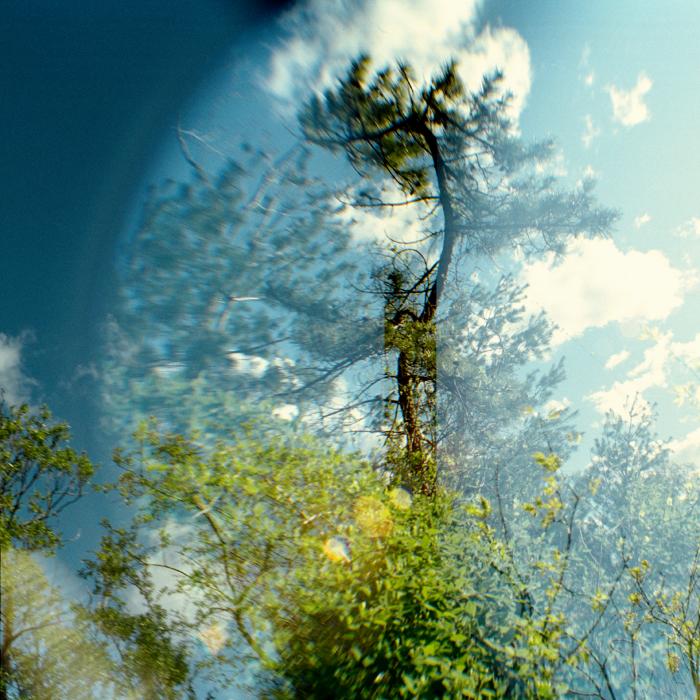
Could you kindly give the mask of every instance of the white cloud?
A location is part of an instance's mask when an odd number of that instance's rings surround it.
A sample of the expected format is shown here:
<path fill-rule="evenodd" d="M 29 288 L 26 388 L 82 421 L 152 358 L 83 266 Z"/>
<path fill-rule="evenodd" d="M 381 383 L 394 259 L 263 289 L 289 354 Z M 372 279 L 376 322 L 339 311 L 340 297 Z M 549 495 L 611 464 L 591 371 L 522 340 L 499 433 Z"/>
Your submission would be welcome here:
<path fill-rule="evenodd" d="M 583 80 L 584 84 L 589 87 L 593 85 L 595 78 L 595 74 L 590 65 L 591 50 L 589 44 L 585 44 L 580 59 L 579 66 L 582 72 Z"/>
<path fill-rule="evenodd" d="M 273 409 L 272 412 L 273 417 L 277 418 L 284 421 L 290 421 L 297 417 L 299 413 L 299 408 L 294 404 L 281 404 Z"/>
<path fill-rule="evenodd" d="M 287 14 L 282 25 L 287 31 L 287 40 L 272 53 L 265 85 L 271 93 L 287 103 L 293 103 L 301 91 L 326 89 L 347 70 L 348 62 L 362 53 L 370 54 L 378 68 L 403 59 L 412 65 L 419 78 L 426 80 L 437 72 L 453 57 L 459 61 L 459 74 L 469 89 L 477 89 L 484 73 L 499 68 L 504 72 L 504 88 L 514 94 L 511 117 L 516 118 L 521 111 L 530 88 L 531 76 L 529 49 L 522 37 L 513 29 L 487 27 L 477 36 L 475 26 L 480 0 L 414 0 L 410 4 L 399 0 L 362 0 L 350 3 L 339 0 L 309 0 Z"/>
<path fill-rule="evenodd" d="M 535 169 L 537 173 L 550 175 L 556 177 L 565 177 L 568 173 L 565 157 L 563 151 L 558 150 L 546 160 L 540 160 L 535 163 Z"/>
<path fill-rule="evenodd" d="M 667 383 L 667 370 L 671 350 L 672 332 L 658 335 L 656 344 L 646 350 L 642 361 L 636 365 L 629 371 L 625 380 L 615 382 L 610 388 L 591 393 L 586 398 L 594 403 L 599 412 L 604 413 L 611 410 L 619 414 L 625 413 L 627 408 L 632 401 L 636 401 L 635 407 L 641 411 L 649 412 L 650 406 L 644 395 L 647 390 L 657 387 L 665 387 Z"/>
<path fill-rule="evenodd" d="M 655 386 L 651 377 L 641 377 L 637 379 L 619 382 L 615 382 L 612 387 L 589 394 L 585 398 L 593 403 L 598 411 L 603 414 L 612 411 L 619 415 L 627 415 L 631 404 L 634 403 L 638 415 L 647 415 L 651 410 L 651 406 L 643 396 L 643 392 Z"/>
<path fill-rule="evenodd" d="M 588 114 L 584 116 L 585 128 L 581 138 L 583 144 L 585 148 L 589 148 L 595 138 L 597 138 L 600 134 L 600 129 L 594 126 L 592 116 Z"/>
<path fill-rule="evenodd" d="M 265 372 L 270 364 L 268 360 L 262 357 L 236 352 L 232 352 L 227 355 L 233 366 L 234 371 L 243 374 L 249 374 L 256 378 L 260 378 Z"/>
<path fill-rule="evenodd" d="M 476 38 L 472 46 L 461 50 L 455 47 L 453 54 L 459 62 L 459 75 L 468 89 L 475 90 L 480 86 L 483 75 L 497 68 L 504 72 L 503 88 L 514 96 L 509 111 L 509 116 L 516 121 L 522 110 L 531 86 L 531 70 L 529 49 L 527 43 L 515 30 L 508 28 L 493 29 L 486 27 Z M 442 61 L 448 60 L 446 56 Z"/>
<path fill-rule="evenodd" d="M 571 406 L 571 401 L 566 397 L 560 400 L 550 399 L 543 407 L 543 412 L 547 415 L 553 417 L 563 412 L 563 411 Z"/>
<path fill-rule="evenodd" d="M 612 85 L 607 88 L 611 101 L 613 112 L 613 119 L 625 126 L 630 127 L 641 123 L 650 119 L 651 115 L 647 106 L 644 102 L 644 97 L 650 90 L 653 84 L 650 78 L 645 73 L 640 73 L 635 86 L 631 89 L 626 91 Z"/>
<path fill-rule="evenodd" d="M 529 309 L 534 312 L 543 309 L 558 327 L 553 336 L 553 343 L 557 344 L 583 333 L 587 328 L 604 326 L 611 322 L 664 319 L 683 302 L 685 292 L 695 284 L 696 279 L 687 272 L 674 268 L 663 253 L 655 250 L 644 252 L 632 250 L 624 253 L 609 239 L 579 239 L 571 243 L 562 262 L 557 265 L 553 253 L 542 260 L 524 266 L 521 274 L 523 280 L 528 286 L 527 297 Z"/>
<path fill-rule="evenodd" d="M 159 552 L 157 558 L 150 560 L 149 570 L 152 583 L 160 604 L 169 614 L 182 615 L 194 621 L 197 603 L 203 600 L 201 591 L 193 589 L 180 590 L 177 584 L 183 579 L 171 567 L 181 570 L 187 575 L 191 573 L 193 569 L 191 560 L 181 554 L 181 547 L 196 539 L 197 529 L 193 522 L 184 522 L 168 517 L 162 524 L 162 528 L 170 540 L 170 544 Z M 133 614 L 143 613 L 147 607 L 145 601 L 136 587 L 130 587 L 126 593 L 126 605 L 129 612 Z M 154 526 L 147 534 L 147 543 L 152 545 L 160 542 L 160 528 Z"/>
<path fill-rule="evenodd" d="M 693 217 L 676 230 L 677 235 L 682 238 L 700 238 L 700 217 Z"/>
<path fill-rule="evenodd" d="M 28 401 L 32 381 L 22 372 L 22 348 L 28 337 L 27 333 L 15 338 L 0 333 L 0 387 L 4 392 L 4 398 L 10 404 L 17 404 Z"/>
<path fill-rule="evenodd" d="M 623 350 L 614 354 L 609 357 L 605 364 L 605 368 L 610 370 L 621 364 L 627 360 L 630 356 L 630 352 L 626 350 Z"/>
<path fill-rule="evenodd" d="M 696 464 L 700 464 L 700 427 L 687 434 L 684 438 L 672 441 L 669 446 L 674 452 L 677 458 L 684 462 L 692 462 Z"/>
<path fill-rule="evenodd" d="M 635 228 L 639 229 L 640 228 L 651 221 L 651 217 L 648 213 L 644 213 L 634 218 L 634 224 Z"/>
<path fill-rule="evenodd" d="M 700 332 L 691 340 L 684 342 L 674 341 L 671 330 L 664 333 L 657 330 L 645 332 L 644 337 L 653 340 L 654 344 L 646 349 L 642 361 L 630 369 L 624 380 L 615 382 L 611 387 L 591 393 L 586 398 L 594 403 L 599 411 L 603 413 L 611 409 L 621 414 L 630 401 L 637 399 L 637 408 L 649 410 L 650 406 L 643 394 L 651 388 L 669 388 L 672 363 L 679 360 L 691 367 L 700 359 Z M 609 358 L 608 363 L 617 356 Z"/>
<path fill-rule="evenodd" d="M 434 216 L 430 216 L 430 208 L 421 204 L 406 206 L 373 208 L 356 206 L 346 206 L 335 215 L 350 232 L 354 239 L 360 242 L 376 242 L 389 244 L 394 241 L 413 244 L 423 240 Z M 385 202 L 405 202 L 405 195 L 401 193 L 397 187 L 384 187 L 381 193 L 381 199 Z"/>

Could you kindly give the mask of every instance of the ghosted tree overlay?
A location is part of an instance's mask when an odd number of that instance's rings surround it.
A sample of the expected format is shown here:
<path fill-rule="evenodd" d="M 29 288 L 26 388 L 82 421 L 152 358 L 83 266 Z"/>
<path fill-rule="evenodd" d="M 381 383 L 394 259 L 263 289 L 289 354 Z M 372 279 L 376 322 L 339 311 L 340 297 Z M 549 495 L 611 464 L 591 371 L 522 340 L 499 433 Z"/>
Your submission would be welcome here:
<path fill-rule="evenodd" d="M 405 63 L 376 70 L 369 58 L 360 56 L 333 88 L 310 99 L 299 111 L 299 142 L 279 157 L 247 145 L 216 174 L 194 161 L 191 182 L 154 189 L 123 259 L 121 301 L 108 325 L 102 386 L 108 429 L 135 432 L 133 441 L 114 454 L 119 477 L 114 487 L 131 517 L 125 526 L 105 521 L 101 545 L 81 569 L 93 596 L 73 613 L 112 671 L 109 689 L 128 697 L 226 697 L 232 685 L 259 697 L 492 697 L 511 698 L 700 696 L 698 681 L 698 487 L 688 466 L 675 464 L 646 410 L 607 416 L 587 468 L 574 474 L 564 467 L 579 442 L 574 411 L 554 401 L 565 367 L 546 364 L 553 327 L 543 315 L 529 316 L 511 262 L 562 254 L 574 238 L 609 235 L 618 214 L 597 204 L 590 179 L 568 188 L 546 172 L 555 145 L 523 142 L 511 120 L 499 73 L 485 77 L 476 93 L 463 87 L 454 64 L 424 82 Z"/>
<path fill-rule="evenodd" d="M 528 318 L 522 307 L 523 291 L 510 275 L 486 272 L 483 284 L 464 277 L 499 256 L 562 252 L 571 236 L 606 234 L 616 215 L 595 205 L 589 181 L 572 191 L 561 190 L 554 179 L 537 173 L 554 151 L 551 143 L 524 145 L 505 116 L 508 98 L 498 88 L 499 75 L 485 79 L 480 93 L 468 94 L 460 84 L 453 65 L 426 87 L 419 87 L 407 66 L 373 75 L 367 58 L 357 62 L 336 90 L 309 103 L 300 113 L 304 142 L 294 153 L 272 161 L 255 152 L 244 166 L 233 162 L 215 179 L 198 168 L 192 185 L 153 195 L 125 266 L 124 303 L 111 328 L 107 392 L 112 414 L 134 417 L 134 409 L 117 405 L 138 395 L 140 415 L 156 414 L 173 428 L 202 427 L 202 420 L 227 425 L 260 409 L 327 428 L 340 423 L 350 432 L 375 436 L 374 443 L 407 453 L 406 485 L 429 493 L 434 487 L 439 453 L 444 473 L 477 490 L 492 488 L 494 455 L 507 443 L 515 448 L 499 461 L 530 460 L 520 445 L 545 449 L 568 452 L 565 410 L 546 425 L 534 416 L 564 374 L 560 366 L 542 375 L 524 373 L 524 365 L 545 353 L 552 330 L 543 317 Z M 338 174 L 341 163 L 321 176 L 309 176 L 315 145 L 345 154 L 360 178 Z M 377 233 L 398 217 L 415 237 L 397 239 Z M 451 464 L 454 454 L 469 471 Z"/>

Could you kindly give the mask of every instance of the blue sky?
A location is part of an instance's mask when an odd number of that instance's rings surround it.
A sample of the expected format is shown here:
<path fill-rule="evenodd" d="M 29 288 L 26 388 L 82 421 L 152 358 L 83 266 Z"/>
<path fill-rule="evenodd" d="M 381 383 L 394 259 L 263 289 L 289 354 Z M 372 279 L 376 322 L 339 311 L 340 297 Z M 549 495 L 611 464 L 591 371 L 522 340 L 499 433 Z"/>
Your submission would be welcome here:
<path fill-rule="evenodd" d="M 700 109 L 700 96 L 693 87 L 700 68 L 700 51 L 694 34 L 700 20 L 700 8 L 692 2 L 658 3 L 580 3 L 576 12 L 567 11 L 574 3 L 542 4 L 551 11 L 522 25 L 522 36 L 529 42 L 532 64 L 532 89 L 522 117 L 523 133 L 554 135 L 562 147 L 564 168 L 573 179 L 590 167 L 597 177 L 599 198 L 623 213 L 612 239 L 577 251 L 559 270 L 540 279 L 541 290 L 532 290 L 547 309 L 547 293 L 571 313 L 559 314 L 551 303 L 548 310 L 561 325 L 578 332 L 558 349 L 567 357 L 569 380 L 563 390 L 581 412 L 582 425 L 591 425 L 604 407 L 619 408 L 627 397 L 639 392 L 644 400 L 658 403 L 660 434 L 674 437 L 682 457 L 695 460 L 700 456 L 697 411 L 675 405 L 675 387 L 697 378 L 689 368 L 698 363 L 698 332 L 700 244 L 697 193 L 700 176 L 700 134 L 694 125 Z"/>
<path fill-rule="evenodd" d="M 24 0 L 3 4 L 3 39 L 0 45 L 0 91 L 4 99 L 0 117 L 3 138 L 0 178 L 3 184 L 0 283 L 0 385 L 5 385 L 12 398 L 45 401 L 72 423 L 93 455 L 100 450 L 99 431 L 94 430 L 94 386 L 90 385 L 90 366 L 97 361 L 102 321 L 110 309 L 115 289 L 114 251 L 132 204 L 165 139 L 200 85 L 214 72 L 228 53 L 253 31 L 269 22 L 285 1 L 242 2 L 223 0 Z M 108 456 L 110 446 L 100 452 Z"/>

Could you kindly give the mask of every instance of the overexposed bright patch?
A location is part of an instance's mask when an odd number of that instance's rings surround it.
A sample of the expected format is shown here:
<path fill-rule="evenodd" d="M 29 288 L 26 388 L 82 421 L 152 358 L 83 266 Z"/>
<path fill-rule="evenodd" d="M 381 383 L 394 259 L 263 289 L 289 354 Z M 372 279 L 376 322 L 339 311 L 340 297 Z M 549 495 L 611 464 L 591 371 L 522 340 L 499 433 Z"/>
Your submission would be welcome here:
<path fill-rule="evenodd" d="M 590 72 L 585 75 L 584 80 L 585 85 L 589 87 L 593 86 L 595 80 L 595 76 L 594 72 Z"/>
<path fill-rule="evenodd" d="M 581 138 L 583 144 L 585 148 L 589 148 L 591 145 L 594 139 L 600 135 L 600 129 L 596 127 L 590 114 L 584 116 L 584 131 Z"/>
<path fill-rule="evenodd" d="M 630 352 L 626 350 L 623 350 L 619 352 L 614 354 L 609 357 L 605 364 L 606 369 L 610 370 L 625 362 L 630 356 Z"/>
<path fill-rule="evenodd" d="M 611 322 L 664 319 L 683 302 L 685 292 L 695 283 L 695 279 L 688 273 L 673 267 L 668 259 L 662 252 L 655 250 L 644 252 L 633 250 L 624 253 L 609 239 L 578 240 L 571 244 L 563 261 L 556 265 L 554 254 L 549 254 L 544 260 L 525 265 L 521 273 L 522 279 L 528 286 L 527 301 L 530 311 L 537 312 L 542 308 L 558 327 L 553 336 L 553 345 L 582 334 L 588 328 L 604 326 Z"/>
<path fill-rule="evenodd" d="M 412 504 L 412 497 L 409 491 L 401 487 L 396 487 L 390 491 L 389 496 L 391 504 L 400 510 L 406 510 L 410 508 Z"/>
<path fill-rule="evenodd" d="M 607 90 L 610 95 L 613 113 L 613 119 L 623 125 L 629 127 L 639 124 L 650 119 L 651 115 L 648 107 L 644 101 L 644 97 L 651 89 L 653 84 L 650 78 L 644 73 L 640 73 L 634 87 L 626 91 L 613 85 L 609 86 Z"/>
<path fill-rule="evenodd" d="M 163 362 L 151 368 L 152 373 L 159 377 L 167 379 L 180 373 L 185 369 L 185 364 L 178 362 Z"/>
<path fill-rule="evenodd" d="M 225 628 L 220 622 L 216 621 L 199 632 L 199 637 L 212 655 L 217 655 L 225 646 L 228 639 L 228 634 Z"/>
<path fill-rule="evenodd" d="M 380 0 L 349 3 L 341 0 L 310 0 L 289 12 L 281 22 L 288 38 L 272 53 L 266 83 L 268 90 L 286 103 L 294 103 L 299 94 L 311 89 L 319 91 L 330 87 L 347 69 L 349 61 L 362 54 L 371 56 L 377 69 L 401 60 L 409 62 L 421 80 L 428 80 L 453 58 L 459 62 L 459 74 L 469 89 L 477 89 L 484 73 L 500 68 L 504 73 L 503 88 L 514 95 L 511 117 L 518 117 L 530 88 L 531 75 L 528 45 L 514 29 L 486 27 L 478 36 L 474 28 L 480 0 L 418 0 L 408 3 L 397 0 Z"/>
<path fill-rule="evenodd" d="M 644 213 L 634 218 L 634 224 L 635 228 L 639 229 L 640 228 L 651 221 L 651 217 L 648 213 Z"/>
<path fill-rule="evenodd" d="M 390 534 L 393 528 L 393 519 L 390 511 L 384 503 L 374 496 L 361 496 L 356 501 L 354 507 L 354 513 L 355 521 L 358 526 L 364 533 L 370 537 L 377 538 L 384 537 Z"/>
<path fill-rule="evenodd" d="M 351 560 L 348 546 L 345 540 L 339 537 L 331 537 L 324 542 L 322 550 L 329 560 L 335 563 L 340 562 L 348 562 Z"/>

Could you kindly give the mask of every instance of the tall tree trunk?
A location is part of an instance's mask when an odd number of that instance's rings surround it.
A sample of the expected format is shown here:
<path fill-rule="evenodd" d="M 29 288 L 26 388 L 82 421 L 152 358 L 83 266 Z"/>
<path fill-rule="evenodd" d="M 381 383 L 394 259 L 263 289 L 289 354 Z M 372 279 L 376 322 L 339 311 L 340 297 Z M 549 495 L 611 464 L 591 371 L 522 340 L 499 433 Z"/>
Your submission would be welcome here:
<path fill-rule="evenodd" d="M 3 614 L 3 626 L 2 645 L 0 649 L 0 700 L 8 700 L 8 683 L 12 673 L 12 667 L 10 655 L 10 650 L 13 637 L 13 614 L 12 595 L 7 591 L 5 591 L 2 602 Z"/>
<path fill-rule="evenodd" d="M 415 347 L 412 352 L 404 349 L 399 350 L 396 376 L 399 404 L 405 434 L 407 454 L 414 482 L 418 482 L 421 491 L 428 494 L 434 492 L 436 462 L 435 445 L 428 443 L 422 423 L 428 421 L 432 433 L 436 428 L 437 418 L 435 406 L 421 405 L 429 394 L 436 395 L 437 378 L 436 357 L 424 367 L 417 368 L 410 355 L 415 353 Z M 435 353 L 437 348 L 435 319 L 446 282 L 457 238 L 457 222 L 449 186 L 446 167 L 437 138 L 427 126 L 422 123 L 417 131 L 424 140 L 429 150 L 438 187 L 439 200 L 443 215 L 444 224 L 442 246 L 434 279 L 420 313 L 411 323 L 421 323 L 421 332 L 428 335 L 421 340 L 421 350 Z M 404 316 L 398 314 L 394 322 L 395 327 L 404 322 Z M 427 392 L 419 387 L 425 384 L 431 385 Z"/>

